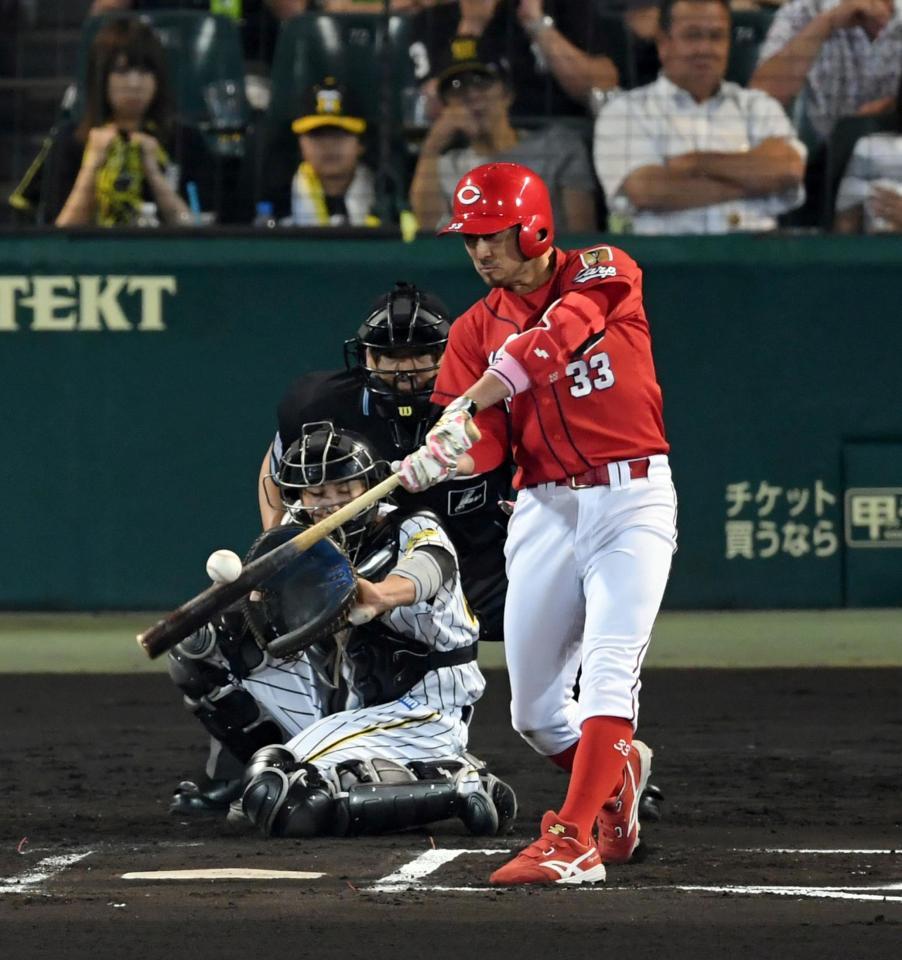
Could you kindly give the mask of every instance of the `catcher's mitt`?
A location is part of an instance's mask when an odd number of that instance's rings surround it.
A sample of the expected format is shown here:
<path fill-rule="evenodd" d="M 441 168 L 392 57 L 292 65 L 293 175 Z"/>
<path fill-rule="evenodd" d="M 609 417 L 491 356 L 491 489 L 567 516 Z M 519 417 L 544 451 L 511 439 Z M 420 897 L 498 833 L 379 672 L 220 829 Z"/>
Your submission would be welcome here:
<path fill-rule="evenodd" d="M 274 656 L 287 658 L 322 640 L 329 638 L 346 625 L 348 612 L 357 597 L 356 579 L 349 560 L 332 539 L 325 538 L 297 557 L 257 587 L 244 602 L 244 610 L 247 621 L 259 645 Z M 297 535 L 298 526 L 284 525 L 264 532 L 255 541 L 245 559 L 245 565 Z"/>

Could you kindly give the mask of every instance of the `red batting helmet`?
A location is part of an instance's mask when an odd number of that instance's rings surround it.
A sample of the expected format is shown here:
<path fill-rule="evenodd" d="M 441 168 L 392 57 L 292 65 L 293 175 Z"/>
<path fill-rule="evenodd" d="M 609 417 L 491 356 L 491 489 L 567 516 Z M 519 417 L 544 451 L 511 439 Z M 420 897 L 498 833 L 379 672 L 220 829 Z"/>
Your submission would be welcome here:
<path fill-rule="evenodd" d="M 451 222 L 438 233 L 453 233 L 478 235 L 496 233 L 516 225 L 520 227 L 518 241 L 521 252 L 528 259 L 539 257 L 551 247 L 554 239 L 554 224 L 550 198 L 546 185 L 534 171 L 522 165 L 511 163 L 489 163 L 473 169 L 460 180 L 455 189 Z"/>

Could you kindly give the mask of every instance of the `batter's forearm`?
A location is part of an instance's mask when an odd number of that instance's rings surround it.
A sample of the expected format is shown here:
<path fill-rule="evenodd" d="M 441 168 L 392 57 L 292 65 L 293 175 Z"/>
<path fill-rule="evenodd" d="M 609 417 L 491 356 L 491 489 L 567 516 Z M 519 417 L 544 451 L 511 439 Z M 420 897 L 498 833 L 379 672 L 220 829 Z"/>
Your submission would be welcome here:
<path fill-rule="evenodd" d="M 465 395 L 474 401 L 480 411 L 490 407 L 511 396 L 512 392 L 508 384 L 490 371 L 486 371 L 483 375 L 472 387 L 467 390 Z"/>

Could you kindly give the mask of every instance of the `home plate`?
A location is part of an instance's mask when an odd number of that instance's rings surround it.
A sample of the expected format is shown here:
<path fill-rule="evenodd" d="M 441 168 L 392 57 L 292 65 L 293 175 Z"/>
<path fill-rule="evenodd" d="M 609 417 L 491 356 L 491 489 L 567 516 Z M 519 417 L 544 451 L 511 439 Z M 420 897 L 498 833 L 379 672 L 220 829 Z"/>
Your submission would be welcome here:
<path fill-rule="evenodd" d="M 326 874 L 318 872 L 256 869 L 242 868 L 210 868 L 206 869 L 190 869 L 140 872 L 132 872 L 122 875 L 122 879 L 129 880 L 295 880 L 310 880 L 322 878 Z"/>

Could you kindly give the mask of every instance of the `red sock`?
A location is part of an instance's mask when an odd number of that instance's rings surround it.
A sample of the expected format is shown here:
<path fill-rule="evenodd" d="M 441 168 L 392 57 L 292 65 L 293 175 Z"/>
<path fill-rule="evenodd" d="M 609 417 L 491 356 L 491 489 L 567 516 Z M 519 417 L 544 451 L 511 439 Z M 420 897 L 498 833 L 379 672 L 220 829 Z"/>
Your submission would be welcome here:
<path fill-rule="evenodd" d="M 554 764 L 567 772 L 572 771 L 575 756 L 580 741 L 576 740 L 571 746 L 560 752 L 554 755 L 551 755 L 547 758 Z"/>
<path fill-rule="evenodd" d="M 601 716 L 592 716 L 583 723 L 581 737 L 573 760 L 572 773 L 565 802 L 559 812 L 560 819 L 576 825 L 579 831 L 579 840 L 584 843 L 588 842 L 595 819 L 603 803 L 611 796 L 622 779 L 622 773 L 626 759 L 621 751 L 624 741 L 627 745 L 632 743 L 633 731 L 631 722 L 622 718 Z"/>

